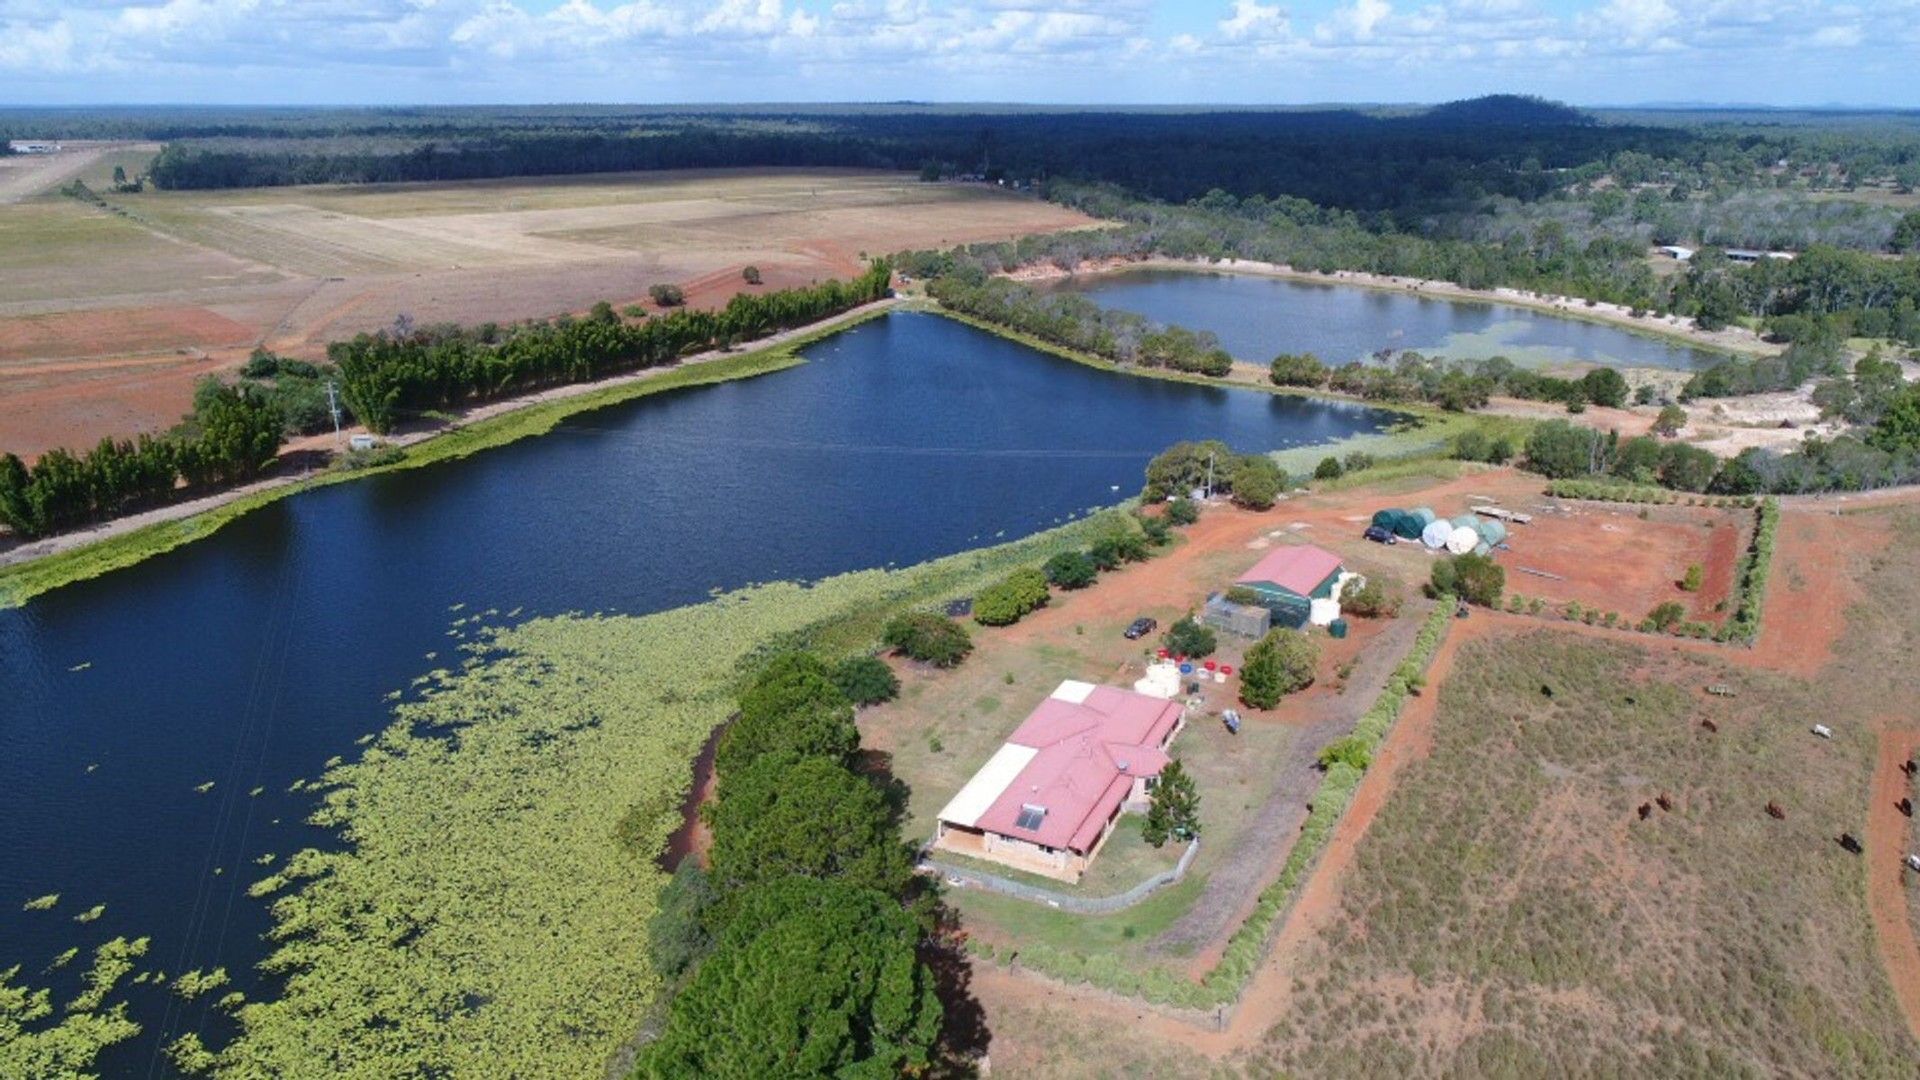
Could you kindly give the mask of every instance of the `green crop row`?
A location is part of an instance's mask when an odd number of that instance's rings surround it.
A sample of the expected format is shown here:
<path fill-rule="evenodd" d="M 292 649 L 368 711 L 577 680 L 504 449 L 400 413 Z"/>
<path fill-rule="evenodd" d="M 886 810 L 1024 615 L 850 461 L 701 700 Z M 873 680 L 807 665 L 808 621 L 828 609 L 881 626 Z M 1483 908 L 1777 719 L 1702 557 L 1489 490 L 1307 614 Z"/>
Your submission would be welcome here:
<path fill-rule="evenodd" d="M 1709 495 L 1674 490 L 1650 485 L 1636 485 L 1601 479 L 1560 479 L 1549 482 L 1547 493 L 1556 498 L 1648 505 L 1680 505 L 1709 507 L 1725 509 L 1755 507 L 1759 500 L 1753 495 Z"/>
<path fill-rule="evenodd" d="M 1756 512 L 1756 524 L 1754 537 L 1736 567 L 1734 590 L 1731 600 L 1732 614 L 1720 631 L 1719 640 L 1752 644 L 1758 638 L 1766 588 L 1778 525 L 1780 510 L 1776 500 L 1766 499 L 1761 502 Z"/>

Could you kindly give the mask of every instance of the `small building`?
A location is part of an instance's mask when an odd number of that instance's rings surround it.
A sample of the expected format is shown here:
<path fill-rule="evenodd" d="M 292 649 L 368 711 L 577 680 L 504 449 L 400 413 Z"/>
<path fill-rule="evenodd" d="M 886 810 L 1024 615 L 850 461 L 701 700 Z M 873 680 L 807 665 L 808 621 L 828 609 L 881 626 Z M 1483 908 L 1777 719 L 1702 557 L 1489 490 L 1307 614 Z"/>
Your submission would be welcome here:
<path fill-rule="evenodd" d="M 1257 639 L 1263 637 L 1272 626 L 1272 614 L 1266 607 L 1253 604 L 1240 604 L 1227 600 L 1223 594 L 1215 593 L 1208 598 L 1202 612 L 1201 620 L 1204 625 L 1246 638 Z"/>
<path fill-rule="evenodd" d="M 1180 703 L 1112 687 L 1067 680 L 1042 702 L 939 813 L 933 847 L 1065 881 L 1077 882 L 1110 835 L 1122 811 L 1146 809 L 1150 787 L 1168 761 L 1167 746 L 1184 725 L 1185 709 Z"/>
<path fill-rule="evenodd" d="M 1759 262 L 1762 258 L 1786 261 L 1790 261 L 1796 257 L 1792 253 L 1777 251 L 1763 251 L 1755 249 L 1735 248 L 1725 249 L 1724 255 L 1731 262 L 1750 265 Z"/>
<path fill-rule="evenodd" d="M 1271 614 L 1273 625 L 1294 629 L 1309 625 L 1328 625 L 1339 616 L 1338 598 L 1340 589 L 1348 575 L 1339 556 L 1313 545 L 1287 545 L 1275 548 L 1238 579 L 1236 584 L 1253 590 Z"/>
<path fill-rule="evenodd" d="M 1690 260 L 1695 254 L 1695 249 L 1677 245 L 1664 245 L 1657 248 L 1658 253 L 1668 256 L 1676 261 L 1685 262 Z"/>
<path fill-rule="evenodd" d="M 349 449 L 356 452 L 363 452 L 375 449 L 380 445 L 380 441 L 376 436 L 369 434 L 354 434 L 349 437 Z"/>

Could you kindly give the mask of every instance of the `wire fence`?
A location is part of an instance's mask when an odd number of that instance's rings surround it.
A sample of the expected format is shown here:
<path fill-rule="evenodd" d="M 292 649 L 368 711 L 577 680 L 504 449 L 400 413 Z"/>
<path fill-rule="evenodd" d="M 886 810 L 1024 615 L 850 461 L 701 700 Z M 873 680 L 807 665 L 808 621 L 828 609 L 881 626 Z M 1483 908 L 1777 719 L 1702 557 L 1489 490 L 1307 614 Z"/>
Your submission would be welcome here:
<path fill-rule="evenodd" d="M 1190 842 L 1175 867 L 1155 875 L 1120 893 L 1104 897 L 1085 897 L 1066 894 L 1039 886 L 1013 880 L 980 870 L 965 868 L 927 858 L 921 860 L 922 870 L 941 876 L 951 885 L 978 888 L 1080 914 L 1108 914 L 1134 906 L 1155 891 L 1182 880 L 1200 849 L 1200 840 L 1196 838 Z"/>

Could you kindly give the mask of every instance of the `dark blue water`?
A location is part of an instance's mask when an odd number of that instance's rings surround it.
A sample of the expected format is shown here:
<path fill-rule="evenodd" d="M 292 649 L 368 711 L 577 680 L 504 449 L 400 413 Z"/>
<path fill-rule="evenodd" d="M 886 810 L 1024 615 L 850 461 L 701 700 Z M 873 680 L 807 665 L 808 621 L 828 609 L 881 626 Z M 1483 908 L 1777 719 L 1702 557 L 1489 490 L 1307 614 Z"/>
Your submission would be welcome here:
<path fill-rule="evenodd" d="M 1725 355 L 1613 327 L 1506 305 L 1441 300 L 1400 291 L 1300 282 L 1256 275 L 1164 270 L 1138 270 L 1071 278 L 1053 287 L 1084 293 L 1104 306 L 1135 312 L 1161 322 L 1214 332 L 1236 358 L 1262 363 L 1283 352 L 1311 352 L 1333 365 L 1365 358 L 1384 348 L 1464 360 L 1504 356 L 1523 366 L 1541 368 L 1580 364 L 1689 370 L 1710 367 Z"/>
<path fill-rule="evenodd" d="M 894 314 L 810 347 L 806 366 L 748 380 L 668 393 L 576 416 L 554 432 L 457 462 L 315 490 L 246 516 L 210 538 L 126 570 L 50 593 L 0 619 L 0 970 L 20 962 L 24 982 L 70 986 L 86 957 L 57 977 L 40 970 L 69 944 L 90 948 L 116 934 L 153 936 L 149 965 L 174 973 L 222 964 L 253 998 L 268 911 L 242 891 L 269 871 L 253 861 L 329 840 L 303 823 L 313 797 L 287 790 L 385 724 L 384 695 L 436 666 L 458 666 L 451 621 L 492 608 L 495 622 L 574 610 L 645 613 L 704 600 L 711 589 L 914 562 L 1029 533 L 1137 491 L 1146 459 L 1176 439 L 1216 437 L 1242 449 L 1274 449 L 1376 430 L 1392 416 L 1356 406 L 1124 377 L 1068 363 L 932 315 Z M 146 1033 L 107 1062 L 112 1074 L 147 1075 L 158 1043 L 186 1029 L 219 1029 L 206 1000 L 188 1007 L 162 992 L 138 992 L 133 1002 Z M 25 900 L 57 891 L 56 910 L 24 912 Z M 80 926 L 72 915 L 105 903 L 100 920 Z"/>

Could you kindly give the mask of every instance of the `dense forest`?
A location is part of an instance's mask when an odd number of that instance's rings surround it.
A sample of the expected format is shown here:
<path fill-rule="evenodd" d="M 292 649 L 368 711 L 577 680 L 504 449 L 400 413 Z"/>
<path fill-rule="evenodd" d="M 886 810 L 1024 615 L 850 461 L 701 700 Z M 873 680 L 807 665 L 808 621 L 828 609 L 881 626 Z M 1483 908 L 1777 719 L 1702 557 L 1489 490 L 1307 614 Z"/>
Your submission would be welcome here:
<path fill-rule="evenodd" d="M 1658 188 L 1663 200 L 1708 202 L 1740 190 L 1838 191 L 1864 185 L 1920 184 L 1920 123 L 1900 113 L 1837 127 L 1813 118 L 1725 117 L 1689 124 L 1637 114 L 1595 114 L 1529 98 L 1494 96 L 1427 108 L 1149 109 L 1100 111 L 916 107 L 743 107 L 709 110 L 628 107 L 315 110 L 235 109 L 0 112 L 0 122 L 35 132 L 166 140 L 152 177 L 161 187 L 196 188 L 403 180 L 439 180 L 699 166 L 841 165 L 918 170 L 928 177 L 978 176 L 991 180 L 1105 182 L 1156 199 L 1183 202 L 1217 189 L 1240 198 L 1288 196 L 1362 214 L 1368 227 L 1461 234 L 1510 209 L 1553 197 L 1610 211 L 1613 197 Z M 1865 217 L 1829 230 L 1885 234 L 1887 209 L 1795 207 L 1775 215 L 1803 232 L 1829 215 Z M 1694 228 L 1745 240 L 1734 219 L 1694 211 L 1649 224 L 1652 234 Z"/>

